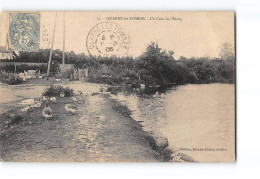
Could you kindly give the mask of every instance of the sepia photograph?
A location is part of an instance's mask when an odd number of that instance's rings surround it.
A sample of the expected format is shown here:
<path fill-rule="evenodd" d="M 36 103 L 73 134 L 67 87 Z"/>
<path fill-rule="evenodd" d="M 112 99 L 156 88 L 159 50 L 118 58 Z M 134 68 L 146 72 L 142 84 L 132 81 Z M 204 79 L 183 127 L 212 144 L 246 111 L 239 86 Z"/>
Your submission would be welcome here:
<path fill-rule="evenodd" d="M 236 162 L 236 156 L 236 17 L 234 11 L 87 11 L 0 11 L 0 161 L 5 162 L 159 162 L 182 163 L 197 162 L 201 163 L 224 162 Z"/>

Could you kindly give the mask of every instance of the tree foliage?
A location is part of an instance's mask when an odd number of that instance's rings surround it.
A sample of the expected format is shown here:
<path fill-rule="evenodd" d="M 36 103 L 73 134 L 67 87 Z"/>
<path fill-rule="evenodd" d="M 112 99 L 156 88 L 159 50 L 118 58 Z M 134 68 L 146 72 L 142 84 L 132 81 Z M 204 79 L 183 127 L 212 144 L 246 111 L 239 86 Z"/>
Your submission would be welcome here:
<path fill-rule="evenodd" d="M 77 54 L 73 51 L 66 53 L 66 63 L 73 64 L 77 68 L 89 68 L 89 80 L 93 82 L 115 84 L 123 84 L 128 83 L 134 86 L 137 86 L 141 84 L 152 86 L 174 84 L 197 83 L 205 83 L 222 82 L 229 83 L 235 81 L 235 57 L 231 45 L 225 42 L 221 47 L 219 54 L 221 58 L 211 58 L 207 57 L 195 58 L 196 57 L 188 58 L 182 56 L 177 60 L 173 59 L 174 51 L 166 51 L 160 48 L 158 44 L 152 41 L 147 47 L 144 53 L 137 58 L 127 57 L 98 57 L 95 59 L 82 53 L 81 54 Z M 46 49 L 42 49 L 36 52 L 19 52 L 19 56 L 14 61 L 24 62 L 47 63 L 49 58 L 50 50 Z M 60 64 L 62 60 L 62 51 L 58 50 L 53 50 L 53 58 Z"/>

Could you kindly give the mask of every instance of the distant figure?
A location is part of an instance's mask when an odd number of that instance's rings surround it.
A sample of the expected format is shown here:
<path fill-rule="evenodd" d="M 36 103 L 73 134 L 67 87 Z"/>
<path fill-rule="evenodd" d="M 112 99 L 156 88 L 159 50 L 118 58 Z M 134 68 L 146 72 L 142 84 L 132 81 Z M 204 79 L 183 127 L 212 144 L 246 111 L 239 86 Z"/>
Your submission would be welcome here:
<path fill-rule="evenodd" d="M 47 103 L 46 101 L 45 106 L 42 112 L 43 117 L 48 120 L 52 118 L 53 117 L 52 110 L 48 105 L 48 101 Z"/>

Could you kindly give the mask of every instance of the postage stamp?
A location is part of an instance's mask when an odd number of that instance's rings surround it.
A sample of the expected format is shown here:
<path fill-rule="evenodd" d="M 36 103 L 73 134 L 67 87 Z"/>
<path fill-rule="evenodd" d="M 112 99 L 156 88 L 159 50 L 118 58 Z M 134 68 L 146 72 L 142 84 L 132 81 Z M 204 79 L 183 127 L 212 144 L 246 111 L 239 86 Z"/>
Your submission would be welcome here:
<path fill-rule="evenodd" d="M 112 22 L 102 22 L 93 27 L 90 31 L 87 37 L 87 41 L 86 43 L 89 54 L 93 57 L 101 56 L 103 57 L 120 56 L 124 56 L 127 52 L 129 48 L 129 38 L 121 26 L 116 23 Z"/>
<path fill-rule="evenodd" d="M 11 13 L 10 11 L 9 16 L 9 25 L 8 42 L 9 48 L 12 50 L 22 51 L 24 50 L 28 51 L 29 50 L 38 50 L 39 46 L 40 28 L 40 13 Z"/>

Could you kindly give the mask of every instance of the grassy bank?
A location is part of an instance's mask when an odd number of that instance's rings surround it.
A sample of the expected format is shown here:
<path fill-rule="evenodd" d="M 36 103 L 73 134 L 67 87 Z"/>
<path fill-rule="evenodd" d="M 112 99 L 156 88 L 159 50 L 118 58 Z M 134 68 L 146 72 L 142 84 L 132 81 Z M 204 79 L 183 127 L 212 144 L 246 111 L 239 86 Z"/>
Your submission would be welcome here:
<path fill-rule="evenodd" d="M 63 131 L 61 126 L 61 123 L 72 120 L 76 120 L 76 115 L 69 116 L 64 109 L 64 104 L 69 103 L 76 103 L 70 98 L 60 98 L 55 102 L 50 103 L 50 107 L 52 108 L 53 112 L 53 117 L 51 120 L 47 120 L 42 116 L 43 104 L 38 108 L 32 108 L 25 112 L 21 112 L 22 106 L 16 106 L 0 115 L 0 131 L 1 129 L 0 138 L 0 161 L 45 161 L 48 156 L 42 156 L 37 156 L 37 152 L 42 151 L 42 154 L 44 155 L 44 150 L 55 148 L 55 146 L 64 146 L 67 140 L 63 138 Z M 59 137 L 64 140 L 54 140 Z M 58 161 L 54 156 L 52 161 Z M 61 152 L 65 152 L 61 148 Z"/>
<path fill-rule="evenodd" d="M 0 157 L 2 161 L 111 161 L 119 162 L 154 161 L 171 161 L 170 150 L 165 146 L 159 146 L 153 137 L 148 133 L 142 130 L 142 126 L 130 117 L 131 112 L 124 106 L 115 101 L 111 101 L 100 94 L 95 95 L 84 96 L 86 103 L 75 102 L 73 98 L 69 97 L 60 98 L 49 104 L 53 111 L 53 118 L 47 121 L 42 115 L 43 104 L 40 108 L 32 108 L 26 113 L 17 112 L 24 108 L 21 106 L 16 106 L 0 115 Z M 70 103 L 78 106 L 79 112 L 74 115 L 68 114 L 64 109 L 65 104 Z M 97 109 L 96 105 L 100 105 Z M 73 96 L 77 98 L 80 96 Z"/>
<path fill-rule="evenodd" d="M 159 161 L 164 162 L 195 162 L 193 158 L 187 155 L 174 150 L 169 146 L 168 139 L 164 136 L 161 134 L 152 132 L 144 131 L 142 127 L 143 127 L 141 122 L 137 121 L 136 121 L 131 117 L 132 111 L 128 109 L 129 108 L 125 105 L 114 99 L 110 98 L 110 94 L 109 94 L 105 96 L 107 97 L 107 98 L 111 103 L 113 109 L 124 116 L 126 119 L 130 120 L 133 124 L 138 126 L 139 130 L 143 132 L 143 133 L 140 137 L 144 138 L 146 142 L 148 142 L 151 149 L 156 152 L 156 157 Z"/>
<path fill-rule="evenodd" d="M 142 136 L 140 136 L 141 138 L 143 137 L 149 144 L 152 150 L 153 150 L 157 153 L 156 158 L 160 161 L 165 162 L 169 162 L 173 160 L 173 155 L 172 157 L 173 152 L 169 147 L 167 138 L 160 136 L 153 135 L 150 133 L 143 131 L 142 127 L 142 125 L 138 122 L 136 121 L 130 116 L 132 112 L 130 111 L 126 105 L 124 105 L 117 101 L 108 97 L 108 98 L 110 101 L 113 109 L 124 116 L 126 118 L 131 121 L 134 125 L 138 126 L 139 130 L 141 130 L 142 132 Z"/>

